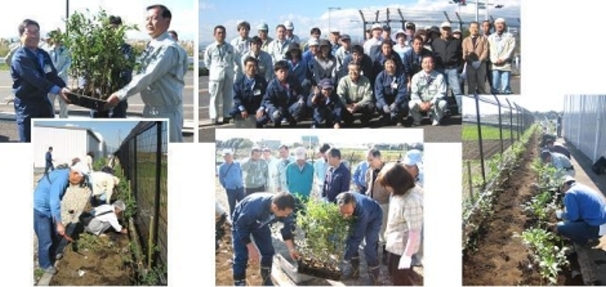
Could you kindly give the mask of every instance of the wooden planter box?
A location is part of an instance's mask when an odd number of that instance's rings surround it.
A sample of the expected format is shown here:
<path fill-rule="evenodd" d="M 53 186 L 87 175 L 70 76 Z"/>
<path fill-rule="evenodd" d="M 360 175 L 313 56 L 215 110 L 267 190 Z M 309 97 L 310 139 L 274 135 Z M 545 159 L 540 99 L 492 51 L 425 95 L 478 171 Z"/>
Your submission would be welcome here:
<path fill-rule="evenodd" d="M 81 90 L 75 90 L 77 91 L 67 93 L 67 96 L 71 103 L 75 105 L 93 110 L 101 111 L 105 111 L 105 106 L 107 102 L 104 100 L 102 100 L 81 94 L 80 95 Z"/>
<path fill-rule="evenodd" d="M 303 274 L 326 279 L 338 281 L 341 279 L 341 272 L 338 270 L 330 270 L 323 266 L 311 266 L 312 262 L 308 259 L 299 259 L 298 262 L 297 271 L 299 274 Z"/>

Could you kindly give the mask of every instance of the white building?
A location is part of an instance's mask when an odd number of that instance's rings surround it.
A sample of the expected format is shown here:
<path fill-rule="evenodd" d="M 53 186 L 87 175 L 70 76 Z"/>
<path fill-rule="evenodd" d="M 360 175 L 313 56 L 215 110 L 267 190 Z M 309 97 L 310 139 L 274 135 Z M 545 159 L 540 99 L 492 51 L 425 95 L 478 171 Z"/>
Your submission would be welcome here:
<path fill-rule="evenodd" d="M 100 134 L 89 129 L 78 127 L 52 127 L 34 126 L 32 130 L 32 142 L 34 146 L 35 157 L 34 164 L 35 168 L 45 168 L 45 155 L 50 146 L 54 148 L 52 153 L 55 165 L 66 163 L 71 163 L 72 159 L 77 157 L 83 160 L 89 151 L 94 153 L 95 159 L 107 157 L 106 144 L 103 138 Z"/>

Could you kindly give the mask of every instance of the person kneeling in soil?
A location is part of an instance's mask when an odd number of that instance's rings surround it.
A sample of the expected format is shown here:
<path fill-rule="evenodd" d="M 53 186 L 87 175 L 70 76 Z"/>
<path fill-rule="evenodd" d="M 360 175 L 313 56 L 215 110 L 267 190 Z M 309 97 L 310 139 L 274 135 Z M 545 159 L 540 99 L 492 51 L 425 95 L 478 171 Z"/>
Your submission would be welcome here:
<path fill-rule="evenodd" d="M 92 202 L 94 207 L 98 206 L 101 204 L 108 204 L 111 200 L 115 187 L 119 184 L 120 180 L 119 178 L 108 173 L 100 171 L 96 171 L 91 173 L 92 185 Z"/>
<path fill-rule="evenodd" d="M 277 220 L 281 221 L 285 224 L 281 231 L 283 239 L 292 259 L 297 260 L 300 256 L 295 249 L 293 236 L 291 227 L 292 223 L 292 213 L 295 207 L 295 199 L 292 194 L 285 192 L 279 192 L 275 194 L 262 192 L 252 194 L 243 199 L 236 207 L 232 217 L 232 236 L 234 256 L 233 269 L 234 286 L 246 286 L 246 269 L 249 258 L 253 263 L 258 261 L 261 256 L 261 270 L 262 284 L 265 286 L 273 286 L 271 278 L 271 273 L 273 258 L 275 252 L 272 242 L 271 232 L 269 225 Z M 251 239 L 251 234 L 254 239 L 254 244 Z"/>
<path fill-rule="evenodd" d="M 50 274 L 56 274 L 57 270 L 54 266 L 54 261 L 60 256 L 56 253 L 60 240 L 59 236 L 63 237 L 66 234 L 61 215 L 61 201 L 67 190 L 70 185 L 80 185 L 86 181 L 86 177 L 89 172 L 88 167 L 82 162 L 65 169 L 57 169 L 43 176 L 38 182 L 34 194 L 34 225 L 35 233 L 38 239 L 38 259 L 40 268 Z"/>
<path fill-rule="evenodd" d="M 564 237 L 568 238 L 575 243 L 581 245 L 591 245 L 597 241 L 600 236 L 606 234 L 606 200 L 600 192 L 582 184 L 576 182 L 574 178 L 566 175 L 562 189 L 565 194 L 563 202 L 566 211 L 556 211 L 556 217 L 564 220 L 557 223 L 557 233 Z"/>
<path fill-rule="evenodd" d="M 103 236 L 106 231 L 112 226 L 116 231 L 124 234 L 128 234 L 128 230 L 120 225 L 118 218 L 126 208 L 125 202 L 119 200 L 110 205 L 106 204 L 102 205 L 95 208 L 91 213 L 94 217 L 90 221 L 85 227 L 85 231 L 89 233 L 93 234 L 97 236 Z"/>
<path fill-rule="evenodd" d="M 386 249 L 389 254 L 388 264 L 388 271 L 394 286 L 417 286 L 422 285 L 422 280 L 419 275 L 415 272 L 411 266 L 412 260 L 416 254 L 421 253 L 423 217 L 423 190 L 415 184 L 415 180 L 411 173 L 408 172 L 404 166 L 397 164 L 389 164 L 382 169 L 378 176 L 377 181 L 383 187 L 388 190 L 391 195 L 389 207 L 387 224 L 384 235 L 386 239 Z"/>
<path fill-rule="evenodd" d="M 379 204 L 371 198 L 362 194 L 355 192 L 342 192 L 335 198 L 340 212 L 344 218 L 349 218 L 353 216 L 355 220 L 353 227 L 353 232 L 346 242 L 346 251 L 344 255 L 344 260 L 340 268 L 345 279 L 359 277 L 359 267 L 360 261 L 358 251 L 359 246 L 364 238 L 366 243 L 364 250 L 365 257 L 368 267 L 368 277 L 364 285 L 379 285 L 379 276 L 380 272 L 379 268 L 378 251 L 379 234 L 382 224 L 383 213 Z"/>

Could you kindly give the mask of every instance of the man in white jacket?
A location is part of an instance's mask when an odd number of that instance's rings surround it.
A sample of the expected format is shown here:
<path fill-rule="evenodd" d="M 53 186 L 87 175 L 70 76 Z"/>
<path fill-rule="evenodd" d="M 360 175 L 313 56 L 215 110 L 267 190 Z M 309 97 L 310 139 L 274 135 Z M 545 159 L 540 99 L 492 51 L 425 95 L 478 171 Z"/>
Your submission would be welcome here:
<path fill-rule="evenodd" d="M 111 227 L 117 232 L 124 234 L 128 234 L 128 230 L 119 223 L 118 218 L 126 208 L 126 204 L 122 201 L 116 201 L 111 205 L 107 204 L 97 207 L 91 212 L 94 217 L 92 219 L 85 227 L 85 231 L 97 236 L 101 235 Z"/>

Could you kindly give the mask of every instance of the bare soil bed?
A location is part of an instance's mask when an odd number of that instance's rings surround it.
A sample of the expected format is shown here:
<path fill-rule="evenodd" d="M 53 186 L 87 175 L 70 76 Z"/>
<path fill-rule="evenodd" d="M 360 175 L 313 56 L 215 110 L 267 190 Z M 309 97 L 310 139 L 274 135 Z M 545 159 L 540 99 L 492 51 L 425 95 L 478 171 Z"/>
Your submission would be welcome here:
<path fill-rule="evenodd" d="M 530 139 L 529 146 L 518 166 L 504 183 L 493 207 L 494 213 L 479 229 L 475 251 L 467 250 L 463 256 L 463 285 L 543 285 L 547 284 L 540 277 L 538 270 L 528 269 L 531 259 L 527 247 L 518 239 L 512 237 L 514 233 L 522 233 L 529 221 L 520 205 L 529 200 L 532 195 L 530 186 L 535 180 L 535 176 L 530 167 L 532 161 L 537 155 L 536 145 L 537 141 L 536 135 Z M 571 268 L 575 268 L 576 259 L 571 261 L 571 265 L 558 277 L 558 285 L 584 285 L 580 277 L 571 278 Z"/>

